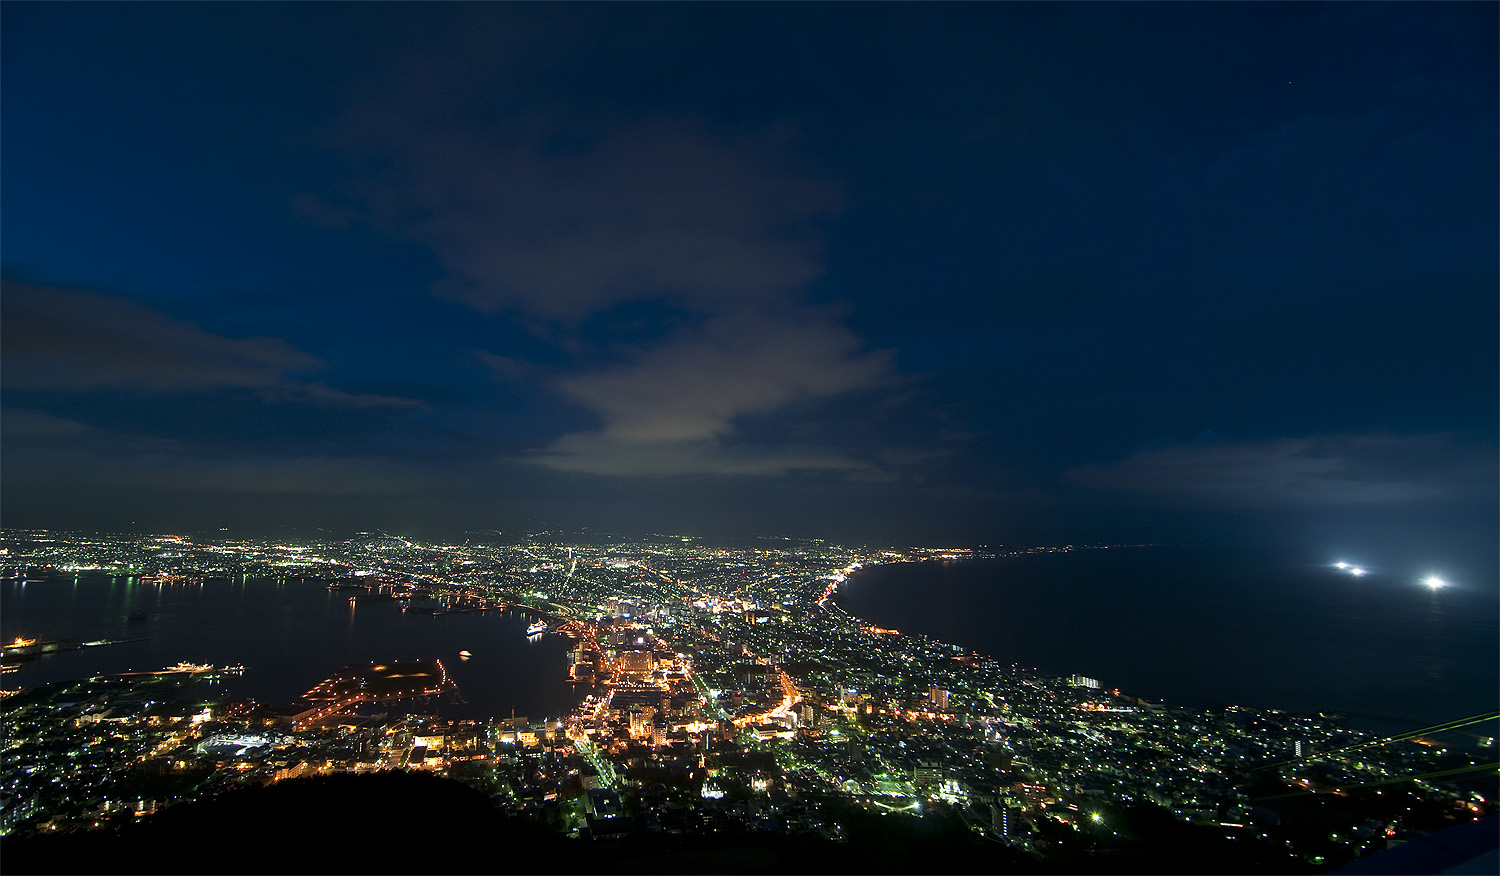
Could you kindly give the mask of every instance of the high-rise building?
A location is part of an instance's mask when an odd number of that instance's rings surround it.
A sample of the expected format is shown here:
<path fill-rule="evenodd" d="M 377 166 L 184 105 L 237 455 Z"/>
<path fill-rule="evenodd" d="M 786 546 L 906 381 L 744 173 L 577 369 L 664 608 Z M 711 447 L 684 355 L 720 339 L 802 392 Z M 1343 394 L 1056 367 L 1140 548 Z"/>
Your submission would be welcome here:
<path fill-rule="evenodd" d="M 1002 836 L 1009 836 L 1011 832 L 1011 814 L 1010 807 L 1003 802 L 999 804 L 991 803 L 989 807 L 992 818 L 992 830 Z"/>

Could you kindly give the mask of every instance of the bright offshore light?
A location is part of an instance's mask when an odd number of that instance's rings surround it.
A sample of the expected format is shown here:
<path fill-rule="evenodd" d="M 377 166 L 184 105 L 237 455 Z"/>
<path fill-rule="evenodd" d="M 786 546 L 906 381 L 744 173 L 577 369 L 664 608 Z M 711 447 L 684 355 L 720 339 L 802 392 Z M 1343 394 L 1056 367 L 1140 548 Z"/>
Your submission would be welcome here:
<path fill-rule="evenodd" d="M 1431 575 L 1424 579 L 1422 582 L 1432 589 L 1437 589 L 1446 586 L 1446 581 L 1437 575 Z"/>
<path fill-rule="evenodd" d="M 1355 566 L 1349 569 L 1350 574 L 1356 577 L 1359 577 L 1367 574 L 1366 570 L 1360 567 Z"/>
<path fill-rule="evenodd" d="M 1336 568 L 1341 570 L 1345 570 L 1349 568 L 1349 564 L 1345 562 L 1338 562 L 1334 564 Z"/>

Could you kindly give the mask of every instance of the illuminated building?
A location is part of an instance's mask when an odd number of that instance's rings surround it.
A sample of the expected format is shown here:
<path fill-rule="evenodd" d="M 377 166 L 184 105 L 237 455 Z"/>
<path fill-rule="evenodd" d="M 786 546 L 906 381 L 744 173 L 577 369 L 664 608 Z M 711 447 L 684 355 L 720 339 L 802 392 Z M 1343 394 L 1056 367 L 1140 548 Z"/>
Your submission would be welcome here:
<path fill-rule="evenodd" d="M 648 676 L 655 670 L 655 661 L 650 651 L 633 650 L 622 652 L 621 657 L 621 673 L 624 678 L 640 680 Z"/>

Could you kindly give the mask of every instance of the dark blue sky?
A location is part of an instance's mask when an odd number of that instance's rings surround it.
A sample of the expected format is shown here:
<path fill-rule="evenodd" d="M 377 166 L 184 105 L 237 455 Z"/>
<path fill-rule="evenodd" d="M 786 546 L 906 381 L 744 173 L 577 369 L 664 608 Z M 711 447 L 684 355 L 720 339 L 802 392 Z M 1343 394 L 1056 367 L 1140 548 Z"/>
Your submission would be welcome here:
<path fill-rule="evenodd" d="M 1493 4 L 10 4 L 2 6 L 4 525 L 169 528 L 379 527 L 428 534 L 541 525 L 726 534 L 789 532 L 853 541 L 1212 540 L 1293 543 L 1310 552 L 1383 548 L 1493 570 L 1497 520 L 1497 7 Z"/>

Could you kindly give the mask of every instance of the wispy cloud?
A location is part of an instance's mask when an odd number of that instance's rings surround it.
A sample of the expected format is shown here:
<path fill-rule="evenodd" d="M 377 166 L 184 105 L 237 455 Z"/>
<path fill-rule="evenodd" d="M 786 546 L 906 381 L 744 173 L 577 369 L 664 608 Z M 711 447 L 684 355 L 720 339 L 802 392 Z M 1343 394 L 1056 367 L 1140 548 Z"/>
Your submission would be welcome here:
<path fill-rule="evenodd" d="M 774 137 L 735 143 L 680 123 L 656 121 L 616 127 L 571 150 L 548 147 L 549 130 L 539 129 L 502 138 L 432 126 L 399 116 L 352 123 L 345 136 L 363 143 L 374 129 L 383 154 L 392 154 L 388 174 L 363 181 L 358 191 L 377 223 L 430 246 L 448 273 L 435 291 L 485 311 L 511 311 L 546 320 L 575 320 L 623 301 L 664 300 L 695 310 L 714 312 L 797 292 L 822 273 L 822 256 L 812 223 L 839 210 L 838 187 L 780 168 Z"/>
<path fill-rule="evenodd" d="M 566 472 L 629 477 L 660 477 L 689 475 L 782 476 L 794 473 L 819 471 L 873 474 L 877 471 L 872 464 L 833 449 L 782 444 L 774 445 L 726 445 L 710 440 L 661 440 L 642 442 L 617 440 L 598 432 L 565 435 L 543 450 L 519 460 Z"/>
<path fill-rule="evenodd" d="M 376 496 L 412 494 L 432 490 L 441 477 L 429 469 L 381 456 L 287 455 L 217 455 L 175 440 L 109 432 L 51 417 L 6 411 L 5 481 L 8 488 L 84 481 L 93 488 L 216 494 L 227 497 L 258 495 L 315 496 Z"/>
<path fill-rule="evenodd" d="M 888 351 L 864 351 L 858 338 L 842 326 L 808 310 L 801 321 L 743 314 L 718 318 L 701 329 L 687 332 L 615 366 L 560 379 L 563 392 L 600 418 L 601 429 L 566 434 L 526 461 L 568 471 L 618 475 L 698 474 L 779 475 L 795 470 L 859 471 L 873 468 L 840 450 L 795 445 L 747 447 L 733 441 L 741 418 L 771 414 L 795 404 L 816 403 L 847 393 L 875 388 L 890 380 L 891 357 Z"/>
<path fill-rule="evenodd" d="M 3 289 L 3 319 L 0 323 L 0 353 L 4 356 L 3 382 L 6 389 L 57 391 L 117 390 L 168 393 L 231 389 L 255 390 L 270 399 L 356 407 L 407 407 L 421 404 L 413 400 L 377 395 L 349 393 L 300 376 L 323 367 L 321 360 L 277 338 L 234 338 L 216 334 L 187 322 L 175 320 L 130 299 L 92 291 L 7 281 Z"/>
<path fill-rule="evenodd" d="M 562 137 L 545 123 L 496 135 L 432 122 L 422 111 L 384 108 L 348 122 L 354 153 L 382 155 L 384 171 L 364 179 L 358 193 L 374 223 L 431 247 L 448 274 L 433 291 L 485 311 L 515 315 L 543 336 L 565 335 L 621 305 L 647 301 L 681 317 L 653 326 L 660 334 L 652 341 L 610 347 L 606 355 L 544 370 L 508 355 L 479 354 L 503 380 L 542 381 L 598 418 L 598 429 L 565 434 L 521 459 L 564 471 L 619 475 L 701 474 L 776 475 L 795 470 L 869 471 L 875 467 L 838 448 L 811 448 L 785 437 L 747 448 L 739 427 L 748 416 L 762 418 L 890 381 L 895 357 L 888 351 L 871 351 L 834 313 L 807 305 L 808 288 L 824 271 L 818 223 L 840 211 L 842 196 L 838 185 L 792 169 L 785 130 L 730 137 L 709 133 L 687 123 L 653 119 Z"/>
<path fill-rule="evenodd" d="M 1152 496 L 1171 505 L 1314 506 L 1402 503 L 1493 490 L 1496 467 L 1494 461 L 1444 435 L 1399 436 L 1368 434 L 1364 435 L 1324 435 L 1249 442 L 1189 443 L 1140 452 L 1111 464 L 1072 468 L 1065 473 L 1066 480 L 1087 489 Z"/>
<path fill-rule="evenodd" d="M 231 494 L 337 495 L 349 496 L 401 494 L 432 488 L 432 475 L 415 467 L 380 457 L 336 457 L 324 456 L 278 457 L 183 458 L 173 455 L 141 457 L 131 460 L 128 468 L 101 475 L 101 483 L 179 490 Z"/>
<path fill-rule="evenodd" d="M 235 339 L 213 334 L 189 323 L 176 321 L 128 299 L 83 290 L 41 286 L 27 283 L 5 283 L 3 291 L 4 320 L 0 327 L 6 361 L 3 377 L 8 388 L 74 390 L 99 388 L 174 391 L 222 387 L 269 388 L 282 382 L 288 374 L 317 368 L 319 360 L 276 338 Z"/>
<path fill-rule="evenodd" d="M 733 431 L 735 417 L 767 413 L 793 402 L 815 400 L 876 385 L 890 373 L 890 356 L 888 352 L 864 352 L 858 339 L 844 327 L 809 315 L 805 323 L 746 316 L 719 319 L 702 330 L 684 334 L 621 365 L 564 379 L 560 384 L 566 393 L 598 414 L 604 421 L 603 434 L 610 439 L 635 442 L 700 440 L 722 438 Z"/>
<path fill-rule="evenodd" d="M 49 440 L 67 439 L 81 436 L 89 432 L 90 427 L 83 423 L 36 411 L 20 409 L 6 409 L 0 412 L 0 435 L 9 440 L 28 440 L 32 439 Z"/>

